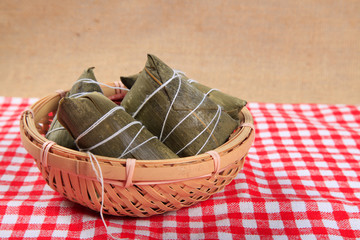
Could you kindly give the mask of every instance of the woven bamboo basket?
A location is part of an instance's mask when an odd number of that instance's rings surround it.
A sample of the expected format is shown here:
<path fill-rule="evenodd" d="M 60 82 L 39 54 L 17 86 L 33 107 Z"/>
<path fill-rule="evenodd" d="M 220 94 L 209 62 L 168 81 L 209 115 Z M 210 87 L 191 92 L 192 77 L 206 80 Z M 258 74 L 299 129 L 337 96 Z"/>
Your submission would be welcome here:
<path fill-rule="evenodd" d="M 180 209 L 205 200 L 215 193 L 221 190 L 234 179 L 243 166 L 245 158 L 254 139 L 253 118 L 246 107 L 239 113 L 243 123 L 232 135 L 226 143 L 214 150 L 219 154 L 221 160 L 219 166 L 214 166 L 214 160 L 212 155 L 206 153 L 185 158 L 157 160 L 136 160 L 135 168 L 133 169 L 132 184 L 129 185 L 127 159 L 119 159 L 100 156 L 96 156 L 102 171 L 104 182 L 104 199 L 102 200 L 102 186 L 98 180 L 89 160 L 89 156 L 85 153 L 69 149 L 55 144 L 44 149 L 48 140 L 44 137 L 56 112 L 59 100 L 64 95 L 60 93 L 55 93 L 41 99 L 32 105 L 30 109 L 22 114 L 20 122 L 21 138 L 24 147 L 33 157 L 47 184 L 66 198 L 99 212 L 103 203 L 103 213 L 120 216 L 146 217 Z M 123 93 L 119 93 L 115 90 L 107 87 L 103 87 L 104 94 L 114 100 L 117 96 L 124 97 Z M 43 160 L 45 150 L 47 155 L 45 164 Z M 113 87 L 119 83 L 111 83 Z"/>

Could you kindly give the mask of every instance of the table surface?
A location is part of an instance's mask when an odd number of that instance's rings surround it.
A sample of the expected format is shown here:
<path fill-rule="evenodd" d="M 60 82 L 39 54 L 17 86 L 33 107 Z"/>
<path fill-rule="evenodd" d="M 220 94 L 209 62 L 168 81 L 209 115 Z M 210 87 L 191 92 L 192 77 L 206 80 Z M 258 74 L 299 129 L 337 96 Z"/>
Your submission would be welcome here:
<path fill-rule="evenodd" d="M 233 181 L 220 192 L 214 195 L 210 199 L 188 208 L 148 218 L 132 218 L 105 216 L 105 220 L 109 228 L 106 230 L 98 213 L 67 200 L 49 187 L 43 179 L 32 158 L 22 146 L 19 133 L 19 115 L 36 99 L 0 97 L 0 239 L 91 239 L 104 239 L 110 232 L 116 237 L 124 239 L 254 239 L 276 237 L 276 239 L 360 239 L 360 107 L 351 105 L 291 104 L 249 103 L 248 107 L 255 119 L 256 139 L 248 154 L 244 167 Z"/>
<path fill-rule="evenodd" d="M 144 1 L 139 0 L 129 1 L 80 1 L 64 0 L 60 2 L 42 0 L 24 1 L 2 0 L 0 4 L 0 63 L 1 81 L 0 96 L 25 97 L 42 97 L 58 89 L 68 89 L 86 67 L 96 66 L 95 73 L 99 81 L 104 82 L 118 81 L 120 75 L 130 75 L 142 70 L 146 60 L 146 53 L 153 53 L 165 61 L 172 67 L 186 72 L 189 77 L 233 95 L 255 102 L 310 103 L 335 103 L 360 104 L 360 30 L 360 1 L 353 0 L 341 1 L 331 0 L 311 1 L 265 0 L 251 1 L 223 0 L 173 1 L 154 0 Z"/>

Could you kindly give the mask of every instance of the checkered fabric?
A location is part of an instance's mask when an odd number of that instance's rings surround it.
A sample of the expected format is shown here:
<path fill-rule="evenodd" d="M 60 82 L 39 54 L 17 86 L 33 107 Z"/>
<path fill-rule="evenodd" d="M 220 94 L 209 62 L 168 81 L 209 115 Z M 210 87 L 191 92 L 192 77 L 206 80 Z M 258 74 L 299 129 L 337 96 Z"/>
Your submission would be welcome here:
<path fill-rule="evenodd" d="M 255 118 L 256 139 L 249 153 L 243 169 L 234 180 L 222 191 L 216 194 L 208 200 L 188 208 L 162 215 L 145 218 L 131 218 L 104 216 L 110 232 L 116 237 L 124 239 L 259 239 L 263 238 L 290 239 L 360 239 L 360 106 L 304 104 L 274 104 L 250 103 L 248 107 Z M 69 201 L 47 186 L 33 160 L 21 145 L 19 130 L 19 119 L 21 112 L 36 99 L 8 98 L 0 97 L 0 239 L 106 239 L 108 235 L 98 213 Z"/>

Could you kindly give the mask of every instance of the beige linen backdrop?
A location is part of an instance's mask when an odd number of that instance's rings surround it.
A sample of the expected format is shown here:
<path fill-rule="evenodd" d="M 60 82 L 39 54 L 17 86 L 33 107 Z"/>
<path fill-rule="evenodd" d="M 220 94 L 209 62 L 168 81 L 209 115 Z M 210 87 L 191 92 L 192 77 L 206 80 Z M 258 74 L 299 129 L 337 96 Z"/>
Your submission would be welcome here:
<path fill-rule="evenodd" d="M 0 67 L 1 79 L 0 96 L 31 97 L 42 97 L 58 89 L 68 89 L 85 68 L 95 66 L 95 73 L 99 81 L 110 82 L 118 80 L 120 75 L 129 75 L 140 71 L 144 66 L 147 53 L 152 53 L 161 58 L 172 67 L 186 72 L 188 76 L 202 83 L 253 102 L 312 103 L 337 103 L 360 104 L 360 1 L 337 1 L 333 0 L 321 1 L 268 1 L 212 1 L 208 0 L 190 1 L 163 1 L 159 0 L 141 1 L 73 1 L 69 0 L 57 1 L 26 1 L 4 0 L 0 2 Z"/>

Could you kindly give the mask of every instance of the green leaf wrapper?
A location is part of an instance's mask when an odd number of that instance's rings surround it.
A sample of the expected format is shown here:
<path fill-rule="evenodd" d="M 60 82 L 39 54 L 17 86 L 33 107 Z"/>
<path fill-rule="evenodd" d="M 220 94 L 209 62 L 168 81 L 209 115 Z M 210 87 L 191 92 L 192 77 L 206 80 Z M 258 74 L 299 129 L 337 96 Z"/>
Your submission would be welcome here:
<path fill-rule="evenodd" d="M 204 93 L 195 88 L 185 80 L 181 79 L 181 88 L 172 106 L 167 119 L 163 134 L 163 138 L 161 138 L 167 146 L 181 157 L 196 155 L 198 152 L 201 153 L 211 150 L 223 144 L 238 125 L 237 121 L 233 119 L 224 111 L 222 110 L 216 129 L 212 132 L 217 121 L 215 117 L 219 107 L 207 96 L 201 106 L 186 119 L 173 131 L 174 127 L 198 105 L 204 97 Z M 173 70 L 159 59 L 153 55 L 148 55 L 148 59 L 143 71 L 141 71 L 130 90 L 122 101 L 122 105 L 131 116 L 136 112 L 140 105 L 145 101 L 146 97 L 150 95 L 157 89 L 168 81 L 174 74 Z M 151 133 L 159 137 L 161 132 L 164 120 L 170 106 L 177 92 L 179 84 L 178 78 L 169 83 L 152 97 L 148 101 L 135 117 L 145 125 Z M 172 130 L 173 132 L 164 141 L 164 136 L 167 136 Z M 200 136 L 189 145 L 188 145 L 196 136 Z M 215 119 L 210 125 L 208 124 Z"/>
<path fill-rule="evenodd" d="M 46 135 L 47 139 L 55 142 L 59 145 L 72 149 L 77 149 L 72 136 L 67 130 L 62 128 L 63 127 L 57 119 L 57 113 L 54 117 L 53 121 L 50 126 L 48 132 L 54 129 L 60 129 L 50 133 Z M 68 97 L 78 93 L 91 92 L 102 92 L 102 90 L 98 84 L 84 81 L 77 81 L 72 87 L 70 91 L 65 95 Z M 86 70 L 82 73 L 78 79 L 90 79 L 96 81 L 95 76 L 93 72 L 93 67 Z"/>
<path fill-rule="evenodd" d="M 141 73 L 138 73 L 133 75 L 127 76 L 121 76 L 120 79 L 123 84 L 129 89 L 131 89 L 131 88 L 135 83 L 140 74 Z"/>
<path fill-rule="evenodd" d="M 148 159 L 150 160 L 161 159 L 179 158 L 178 156 L 155 137 L 144 127 L 138 134 L 142 124 L 135 124 L 120 132 L 118 131 L 136 120 L 122 109 L 117 109 L 78 141 L 78 146 L 82 149 L 86 150 L 96 145 L 111 136 L 115 136 L 112 139 L 101 144 L 90 151 L 95 154 L 105 156 L 119 158 L 131 142 L 128 150 L 135 149 L 122 157 L 123 158 Z M 60 122 L 71 134 L 75 139 L 95 123 L 99 119 L 112 109 L 117 106 L 116 104 L 100 93 L 90 93 L 78 98 L 63 98 L 60 102 L 58 112 L 58 118 Z M 153 138 L 137 148 L 135 147 L 151 138 Z"/>
<path fill-rule="evenodd" d="M 226 111 L 232 118 L 236 120 L 240 120 L 239 117 L 239 113 L 244 106 L 248 103 L 244 100 L 227 94 L 220 91 L 212 91 L 208 96 L 214 103 L 219 105 L 223 107 L 224 111 Z M 140 74 L 140 73 L 124 77 L 120 77 L 121 80 L 125 86 L 129 89 L 134 85 L 136 81 Z M 191 81 L 190 84 L 194 87 L 198 89 L 200 91 L 204 93 L 207 93 L 211 88 L 195 81 Z M 185 80 L 189 80 L 189 79 L 185 74 L 181 74 L 183 79 Z"/>

